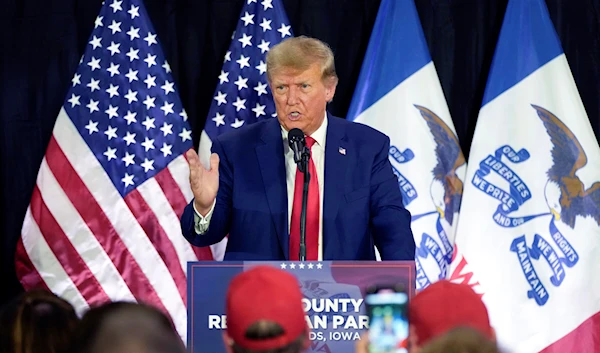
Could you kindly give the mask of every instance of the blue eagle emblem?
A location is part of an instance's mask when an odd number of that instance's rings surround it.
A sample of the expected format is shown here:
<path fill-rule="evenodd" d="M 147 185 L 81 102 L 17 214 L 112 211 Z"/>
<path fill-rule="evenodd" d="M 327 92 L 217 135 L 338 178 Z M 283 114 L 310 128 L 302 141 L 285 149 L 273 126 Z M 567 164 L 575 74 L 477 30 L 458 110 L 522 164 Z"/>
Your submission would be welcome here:
<path fill-rule="evenodd" d="M 442 119 L 429 109 L 419 105 L 415 105 L 426 122 L 433 136 L 436 146 L 435 151 L 437 162 L 432 171 L 434 177 L 430 189 L 431 197 L 440 216 L 445 219 L 452 226 L 454 213 L 459 211 L 462 198 L 463 188 L 463 183 L 456 173 L 457 169 L 465 164 L 465 159 L 460 147 L 458 140 L 454 133 Z"/>
<path fill-rule="evenodd" d="M 586 190 L 583 183 L 576 175 L 577 171 L 587 164 L 587 157 L 580 143 L 573 133 L 556 115 L 541 107 L 532 105 L 541 119 L 553 145 L 551 152 L 553 163 L 552 167 L 547 171 L 548 181 L 545 187 L 545 193 L 546 201 L 556 221 L 560 220 L 573 230 L 577 216 L 591 216 L 600 227 L 600 182 L 595 182 Z"/>

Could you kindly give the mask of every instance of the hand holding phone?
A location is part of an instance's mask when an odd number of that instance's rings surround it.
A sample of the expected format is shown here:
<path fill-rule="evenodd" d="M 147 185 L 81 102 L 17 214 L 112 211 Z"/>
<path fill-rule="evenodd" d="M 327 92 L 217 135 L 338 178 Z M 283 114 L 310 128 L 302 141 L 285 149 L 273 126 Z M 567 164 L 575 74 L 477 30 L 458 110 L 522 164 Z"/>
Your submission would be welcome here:
<path fill-rule="evenodd" d="M 369 329 L 368 333 L 369 341 L 369 353 L 407 353 L 408 349 L 407 345 L 409 328 L 408 323 L 407 309 L 408 303 L 408 296 L 401 286 L 376 286 L 368 290 L 366 296 L 365 300 L 369 317 Z"/>

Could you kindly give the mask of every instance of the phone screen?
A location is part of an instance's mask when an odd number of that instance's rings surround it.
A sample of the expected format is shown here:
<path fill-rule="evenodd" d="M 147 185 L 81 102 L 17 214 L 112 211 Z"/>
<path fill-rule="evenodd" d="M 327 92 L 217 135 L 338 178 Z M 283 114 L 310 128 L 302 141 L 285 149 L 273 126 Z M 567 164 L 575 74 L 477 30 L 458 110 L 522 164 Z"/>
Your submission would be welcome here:
<path fill-rule="evenodd" d="M 380 289 L 375 293 L 367 294 L 365 300 L 367 305 L 369 317 L 369 353 L 407 353 L 407 341 L 409 329 L 407 313 L 408 297 L 406 293 L 401 292 L 397 292 L 392 289 Z"/>

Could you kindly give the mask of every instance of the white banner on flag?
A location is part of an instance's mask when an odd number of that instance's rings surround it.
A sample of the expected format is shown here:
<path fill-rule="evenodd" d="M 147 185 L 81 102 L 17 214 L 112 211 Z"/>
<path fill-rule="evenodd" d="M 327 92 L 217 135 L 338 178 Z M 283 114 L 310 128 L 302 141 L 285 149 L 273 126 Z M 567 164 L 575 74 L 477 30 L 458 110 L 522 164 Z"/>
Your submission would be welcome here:
<path fill-rule="evenodd" d="M 457 235 L 456 244 L 479 280 L 484 299 L 501 344 L 514 353 L 550 352 L 553 343 L 573 331 L 600 311 L 600 159 L 600 151 L 568 65 L 544 3 L 540 0 L 511 1 L 508 6 L 472 144 Z M 594 332 L 583 330 L 567 346 L 569 352 L 579 351 L 582 342 L 592 343 Z M 586 352 L 600 352 L 600 346 L 583 346 Z"/>
<path fill-rule="evenodd" d="M 462 196 L 463 179 L 466 166 L 440 83 L 429 53 L 416 8 L 413 1 L 384 0 L 381 4 L 347 119 L 371 126 L 390 137 L 389 157 L 401 191 L 404 205 L 412 214 L 411 227 L 416 245 L 417 288 L 422 289 L 437 280 L 448 276 L 448 268 L 453 256 L 454 235 Z"/>

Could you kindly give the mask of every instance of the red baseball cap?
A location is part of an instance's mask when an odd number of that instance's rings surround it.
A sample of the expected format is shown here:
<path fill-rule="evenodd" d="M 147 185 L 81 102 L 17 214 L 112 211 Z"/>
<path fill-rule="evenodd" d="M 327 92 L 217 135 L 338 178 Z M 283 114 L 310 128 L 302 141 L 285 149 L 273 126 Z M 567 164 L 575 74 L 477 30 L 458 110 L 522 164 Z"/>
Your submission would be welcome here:
<path fill-rule="evenodd" d="M 414 329 L 417 337 L 417 344 L 422 345 L 454 328 L 461 327 L 469 327 L 477 330 L 490 339 L 494 339 L 494 332 L 490 324 L 487 308 L 477 293 L 468 285 L 455 283 L 445 280 L 440 280 L 430 285 L 416 295 L 409 304 L 409 322 Z"/>
<path fill-rule="evenodd" d="M 227 331 L 230 338 L 238 345 L 243 348 L 256 351 L 262 351 L 275 349 L 283 347 L 293 342 L 303 333 L 309 331 L 302 302 L 303 295 L 300 290 L 298 280 L 292 275 L 287 272 L 271 266 L 257 266 L 238 275 L 232 280 L 228 289 L 226 301 Z M 283 328 L 284 333 L 277 337 L 265 339 L 250 339 L 246 337 L 247 329 L 253 324 L 262 320 L 275 322 Z"/>

